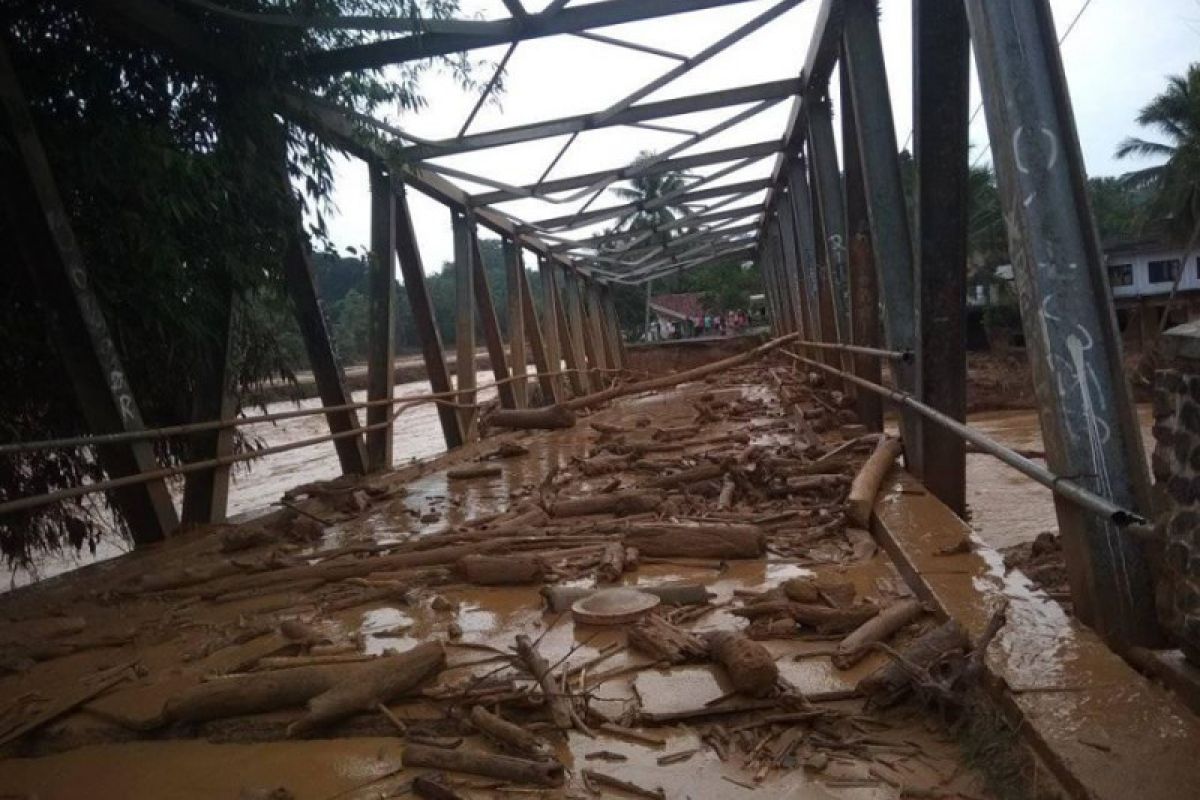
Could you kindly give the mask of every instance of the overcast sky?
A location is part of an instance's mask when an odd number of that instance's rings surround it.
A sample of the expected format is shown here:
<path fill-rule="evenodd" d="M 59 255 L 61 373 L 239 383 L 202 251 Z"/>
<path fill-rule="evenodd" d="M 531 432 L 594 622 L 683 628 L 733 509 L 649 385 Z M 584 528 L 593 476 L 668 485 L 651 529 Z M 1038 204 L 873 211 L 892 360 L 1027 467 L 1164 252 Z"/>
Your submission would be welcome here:
<path fill-rule="evenodd" d="M 1136 167 L 1138 162 L 1117 161 L 1112 154 L 1121 138 L 1139 132 L 1135 120 L 1139 108 L 1163 88 L 1165 76 L 1183 73 L 1200 52 L 1200 0 L 1092 0 L 1062 48 L 1088 175 L 1114 175 Z M 496 104 L 488 104 L 473 121 L 470 133 L 601 110 L 674 66 L 678 62 L 568 35 L 520 43 L 506 71 L 507 90 Z M 801 70 L 820 0 L 808 0 L 646 99 L 658 100 L 794 76 Z M 603 29 L 598 32 L 689 56 L 776 4 L 777 0 L 757 1 Z M 682 135 L 619 127 L 581 134 L 549 176 L 553 178 L 623 166 L 643 150 L 661 151 L 684 140 Z M 881 28 L 898 142 L 905 143 L 911 128 L 911 0 L 881 0 Z M 556 138 L 439 159 L 433 162 L 516 185 L 535 182 L 565 139 Z M 421 85 L 429 105 L 419 112 L 384 115 L 388 121 L 420 137 L 449 138 L 456 136 L 477 96 L 462 91 L 448 75 L 430 74 Z M 332 241 L 340 247 L 362 247 L 369 241 L 369 194 L 366 167 L 350 158 L 337 164 L 334 213 L 328 220 Z M 426 271 L 435 271 L 453 255 L 448 209 L 412 191 L 408 194 Z M 698 153 L 782 137 L 791 101 L 785 101 L 723 133 L 699 143 L 682 154 Z M 558 216 L 580 208 L 580 202 L 555 204 L 525 199 L 498 207 L 527 221 Z M 746 108 L 732 107 L 659 121 L 698 132 Z M 462 0 L 463 15 L 491 19 L 507 16 L 500 0 Z M 1087 0 L 1050 0 L 1060 37 Z M 718 185 L 769 176 L 773 157 L 712 182 Z M 970 128 L 975 157 L 988 142 L 982 111 Z M 504 47 L 473 51 L 473 58 L 494 63 L 503 56 Z M 590 207 L 599 208 L 621 202 L 608 192 Z M 456 180 L 472 194 L 490 188 Z M 544 0 L 525 0 L 529 11 L 539 10 Z M 974 84 L 972 109 L 978 104 L 978 84 Z M 705 175 L 725 165 L 696 171 Z"/>

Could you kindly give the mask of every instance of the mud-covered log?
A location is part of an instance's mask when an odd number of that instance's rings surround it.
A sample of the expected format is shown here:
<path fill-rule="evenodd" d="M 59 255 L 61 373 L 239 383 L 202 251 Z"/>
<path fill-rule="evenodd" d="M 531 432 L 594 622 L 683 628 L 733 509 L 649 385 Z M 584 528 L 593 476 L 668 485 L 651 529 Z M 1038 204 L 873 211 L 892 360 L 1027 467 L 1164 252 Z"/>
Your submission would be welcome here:
<path fill-rule="evenodd" d="M 631 462 L 630 456 L 604 456 L 582 459 L 578 465 L 579 471 L 584 475 L 590 477 L 597 477 L 622 471 L 630 468 Z"/>
<path fill-rule="evenodd" d="M 213 680 L 193 686 L 168 700 L 164 709 L 164 716 L 167 721 L 199 722 L 298 707 L 335 685 L 340 675 L 344 676 L 354 668 L 349 665 L 321 665 L 270 671 L 258 674 Z"/>
<path fill-rule="evenodd" d="M 927 668 L 945 656 L 957 652 L 967 652 L 971 647 L 971 641 L 964 629 L 955 620 L 950 620 L 930 630 L 910 643 L 898 652 L 908 664 L 921 669 Z M 896 693 L 910 683 L 910 675 L 902 665 L 892 660 L 861 680 L 856 688 L 865 695 L 888 695 Z"/>
<path fill-rule="evenodd" d="M 653 557 L 688 557 L 706 559 L 748 559 L 759 558 L 765 553 L 766 541 L 763 529 L 754 525 L 709 525 L 653 524 L 634 527 L 625 536 L 626 545 L 637 548 L 641 555 Z"/>
<path fill-rule="evenodd" d="M 789 617 L 802 624 L 813 628 L 822 633 L 842 633 L 854 630 L 878 613 L 878 607 L 868 604 L 862 604 L 845 608 L 833 608 L 821 605 L 791 602 L 787 600 L 770 600 L 753 603 L 731 611 L 734 615 L 752 619 L 767 616 Z"/>
<path fill-rule="evenodd" d="M 535 759 L 543 759 L 550 756 L 549 748 L 543 741 L 525 728 L 510 722 L 490 712 L 482 706 L 476 705 L 470 710 L 469 719 L 473 726 L 490 739 L 509 751 Z"/>
<path fill-rule="evenodd" d="M 574 714 L 571 707 L 570 698 L 562 693 L 551 673 L 549 663 L 538 651 L 527 635 L 521 634 L 515 638 L 517 656 L 541 688 L 555 726 L 563 731 L 574 727 Z"/>
<path fill-rule="evenodd" d="M 486 424 L 493 427 L 515 429 L 561 429 L 573 427 L 576 423 L 576 416 L 572 411 L 561 405 L 556 404 L 537 408 L 515 409 L 497 409 L 485 418 Z"/>
<path fill-rule="evenodd" d="M 620 516 L 655 511 L 663 501 L 660 493 L 637 491 L 625 491 L 605 494 L 597 494 L 592 496 L 557 500 L 550 508 L 551 515 L 555 517 L 568 517 L 604 514 L 614 514 Z"/>
<path fill-rule="evenodd" d="M 502 466 L 492 463 L 474 463 L 454 467 L 448 470 L 446 474 L 447 478 L 451 480 L 462 480 L 486 477 L 493 477 L 502 474 Z"/>
<path fill-rule="evenodd" d="M 877 493 L 884 478 L 903 449 L 900 440 L 892 437 L 883 437 L 877 444 L 871 455 L 854 478 L 847 501 L 847 512 L 850 520 L 858 527 L 868 528 Z"/>
<path fill-rule="evenodd" d="M 753 697 L 765 697 L 772 693 L 778 680 L 778 668 L 769 651 L 761 644 L 738 632 L 728 631 L 720 631 L 707 635 L 708 642 L 712 658 L 723 667 L 736 690 Z"/>
<path fill-rule="evenodd" d="M 704 660 L 708 657 L 709 652 L 707 643 L 699 637 L 669 623 L 656 615 L 651 614 L 643 618 L 629 628 L 627 635 L 629 646 L 656 661 L 664 661 L 671 664 L 679 664 Z"/>
<path fill-rule="evenodd" d="M 457 572 L 467 582 L 482 586 L 499 585 L 513 585 L 539 583 L 543 581 L 545 577 L 542 565 L 534 559 L 504 556 L 475 554 L 466 556 L 459 560 L 456 565 Z"/>
<path fill-rule="evenodd" d="M 843 639 L 831 660 L 839 669 L 847 669 L 865 657 L 875 642 L 884 642 L 895 633 L 920 617 L 924 610 L 920 602 L 913 599 L 905 599 L 892 604 L 853 631 Z"/>
<path fill-rule="evenodd" d="M 646 481 L 642 485 L 648 488 L 659 488 L 663 489 L 690 485 L 722 476 L 726 469 L 725 465 L 716 463 L 704 463 L 693 467 Z"/>
<path fill-rule="evenodd" d="M 287 728 L 289 736 L 302 735 L 357 713 L 373 709 L 380 704 L 386 704 L 408 692 L 441 670 L 445 663 L 444 650 L 439 642 L 426 642 L 398 655 L 380 658 L 356 667 L 342 677 L 330 688 L 308 701 L 308 713 Z"/>
<path fill-rule="evenodd" d="M 607 544 L 604 549 L 597 570 L 597 578 L 600 582 L 609 583 L 618 582 L 626 569 L 625 555 L 627 550 L 620 541 Z"/>
<path fill-rule="evenodd" d="M 702 584 L 681 584 L 664 586 L 636 586 L 639 591 L 655 595 L 666 605 L 693 605 L 706 603 L 713 597 Z M 549 610 L 556 613 L 568 610 L 577 601 L 595 593 L 595 589 L 580 587 L 555 585 L 544 587 L 541 592 L 547 603 Z"/>
<path fill-rule="evenodd" d="M 556 760 L 534 760 L 497 755 L 460 749 L 451 749 L 411 743 L 405 747 L 402 757 L 402 764 L 407 767 L 421 767 L 486 776 L 513 782 L 553 787 L 561 785 L 565 775 L 563 765 Z"/>

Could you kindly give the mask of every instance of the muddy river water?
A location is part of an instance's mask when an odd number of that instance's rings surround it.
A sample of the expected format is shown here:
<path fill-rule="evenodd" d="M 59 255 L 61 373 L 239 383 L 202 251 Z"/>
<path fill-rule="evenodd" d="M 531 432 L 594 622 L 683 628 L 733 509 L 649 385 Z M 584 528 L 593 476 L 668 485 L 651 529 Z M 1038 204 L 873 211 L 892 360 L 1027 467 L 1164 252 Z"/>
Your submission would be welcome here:
<path fill-rule="evenodd" d="M 969 453 L 967 467 L 967 496 L 971 524 L 985 541 L 998 549 L 1031 540 L 1044 531 L 1057 529 L 1051 493 L 988 455 Z M 287 489 L 309 481 L 334 478 L 339 474 L 338 462 L 331 443 L 274 454 L 255 461 L 235 473 L 229 501 L 230 517 L 252 516 L 271 509 Z M 407 408 L 398 419 L 393 438 L 396 465 L 433 456 L 445 449 L 435 407 L 429 403 Z M 1023 450 L 1042 450 L 1042 441 L 1036 411 L 1025 410 L 982 413 L 971 417 L 970 424 L 1001 443 Z M 33 571 L 0 572 L 0 588 L 21 585 L 122 553 L 125 547 L 119 542 L 102 542 L 95 554 L 84 552 L 46 560 Z M 248 426 L 244 431 L 267 447 L 328 433 L 323 415 L 316 415 Z M 268 405 L 269 413 L 319 406 L 318 398 L 296 402 L 282 401 Z M 397 385 L 396 397 L 420 395 L 429 391 L 428 383 L 420 381 Z M 1139 408 L 1144 443 L 1151 448 L 1149 406 Z M 491 372 L 477 373 L 479 386 L 492 381 Z M 485 389 L 480 392 L 482 400 L 494 396 L 494 390 Z M 353 394 L 355 402 L 365 400 L 365 390 Z"/>

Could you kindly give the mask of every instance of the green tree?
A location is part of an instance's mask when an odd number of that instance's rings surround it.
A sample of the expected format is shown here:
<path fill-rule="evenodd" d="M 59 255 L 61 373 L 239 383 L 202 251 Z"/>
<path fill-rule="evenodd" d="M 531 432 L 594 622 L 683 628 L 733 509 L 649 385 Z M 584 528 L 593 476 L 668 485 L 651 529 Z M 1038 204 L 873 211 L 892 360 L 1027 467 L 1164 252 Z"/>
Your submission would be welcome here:
<path fill-rule="evenodd" d="M 286 175 L 298 188 L 320 239 L 332 184 L 332 145 L 300 126 L 279 121 L 267 103 L 285 89 L 306 92 L 366 114 L 384 105 L 418 110 L 425 103 L 418 84 L 425 71 L 441 63 L 469 83 L 469 64 L 461 57 L 405 63 L 388 69 L 317 77 L 288 66 L 309 52 L 372 41 L 373 32 L 327 31 L 259 24 L 202 4 L 170 3 L 170 9 L 237 58 L 238 83 L 226 83 L 161 50 L 130 43 L 117 13 L 69 0 L 11 0 L 0 5 L 0 36 L 13 63 L 119 353 L 148 426 L 191 422 L 192 399 L 203 387 L 224 334 L 220 320 L 232 294 L 247 311 L 238 319 L 237 390 L 244 392 L 272 377 L 289 378 L 294 362 L 287 337 L 294 328 L 282 289 L 282 246 L 295 217 Z M 22 265 L 0 271 L 0 334 L 8 345 L 0 351 L 0 371 L 22 390 L 0 394 L 0 438 L 13 442 L 86 433 L 59 359 L 47 343 L 46 310 L 39 307 Z M 91 513 L 93 500 L 79 500 L 0 520 L 0 551 L 20 560 L 39 550 L 89 542 L 102 532 Z M 0 459 L 0 499 L 40 493 L 104 477 L 93 455 L 85 451 L 63 451 Z M 451 16 L 457 0 L 241 0 L 237 10 L 322 16 L 385 15 L 405 19 Z M 187 441 L 168 441 L 158 454 L 167 463 L 189 459 Z M 11 242 L 15 235 L 6 216 L 0 216 L 0 239 Z M 10 142 L 0 142 L 0 155 L 13 152 Z"/>
<path fill-rule="evenodd" d="M 1189 66 L 1186 75 L 1169 77 L 1166 89 L 1142 108 L 1137 118 L 1138 124 L 1157 132 L 1163 138 L 1159 141 L 1130 136 L 1120 144 L 1116 152 L 1117 157 L 1126 158 L 1136 156 L 1161 159 L 1162 163 L 1129 173 L 1123 180 L 1133 189 L 1151 189 L 1154 194 L 1152 212 L 1163 221 L 1165 228 L 1175 241 L 1182 244 L 1191 240 L 1200 228 L 1200 62 Z"/>
<path fill-rule="evenodd" d="M 619 197 L 629 202 L 638 204 L 638 208 L 618 218 L 614 231 L 642 231 L 668 223 L 685 214 L 687 210 L 683 205 L 668 200 L 651 209 L 646 209 L 645 205 L 682 192 L 687 185 L 687 174 L 674 171 L 668 171 L 656 174 L 642 174 L 630 180 L 628 187 L 616 187 L 611 190 Z M 644 165 L 658 158 L 657 154 L 651 151 L 642 151 L 634 162 L 632 166 Z M 664 241 L 671 237 L 665 232 L 650 241 Z"/>

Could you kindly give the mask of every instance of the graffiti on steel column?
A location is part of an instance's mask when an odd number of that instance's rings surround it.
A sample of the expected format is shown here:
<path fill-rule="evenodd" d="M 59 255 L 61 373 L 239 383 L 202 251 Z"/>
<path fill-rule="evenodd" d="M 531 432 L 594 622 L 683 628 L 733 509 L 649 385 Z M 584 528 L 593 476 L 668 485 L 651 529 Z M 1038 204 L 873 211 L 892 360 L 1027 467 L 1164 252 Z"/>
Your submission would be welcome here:
<path fill-rule="evenodd" d="M 105 374 L 110 392 L 116 404 L 123 423 L 140 426 L 140 420 L 128 382 L 120 362 L 119 355 L 109 334 L 103 313 L 95 296 L 90 290 L 85 270 L 78 266 L 70 269 L 70 277 L 83 318 L 102 370 Z"/>
<path fill-rule="evenodd" d="M 1057 135 L 1048 127 L 1044 125 L 1039 128 L 1048 145 L 1048 150 L 1045 154 L 1045 170 L 1050 170 L 1057 166 L 1059 147 Z M 1018 126 L 1012 136 L 1012 148 L 1016 168 L 1021 174 L 1030 175 L 1032 171 L 1022 158 L 1021 147 L 1022 138 L 1025 131 L 1025 126 Z M 1027 208 L 1036 200 L 1037 193 L 1036 189 L 1026 194 L 1022 201 L 1023 206 Z"/>

